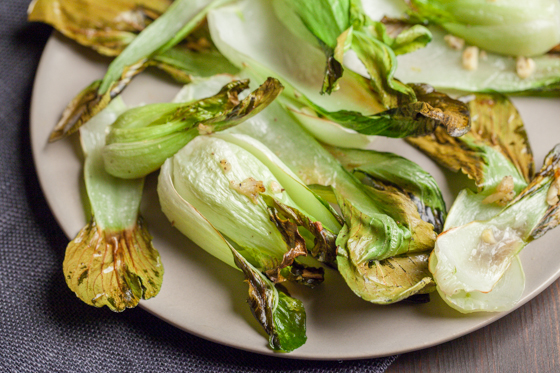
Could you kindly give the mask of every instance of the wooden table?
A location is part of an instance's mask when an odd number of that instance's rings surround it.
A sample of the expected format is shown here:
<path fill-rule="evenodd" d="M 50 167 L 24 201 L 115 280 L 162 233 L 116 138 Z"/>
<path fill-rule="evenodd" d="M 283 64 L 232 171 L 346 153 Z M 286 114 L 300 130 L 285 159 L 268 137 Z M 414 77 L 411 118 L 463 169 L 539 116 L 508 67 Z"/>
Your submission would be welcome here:
<path fill-rule="evenodd" d="M 443 372 L 447 373 L 466 372 L 470 373 L 487 372 L 560 372 L 560 279 L 528 303 L 494 323 L 470 334 L 438 346 L 401 355 L 388 369 L 386 373 L 417 372 Z"/>

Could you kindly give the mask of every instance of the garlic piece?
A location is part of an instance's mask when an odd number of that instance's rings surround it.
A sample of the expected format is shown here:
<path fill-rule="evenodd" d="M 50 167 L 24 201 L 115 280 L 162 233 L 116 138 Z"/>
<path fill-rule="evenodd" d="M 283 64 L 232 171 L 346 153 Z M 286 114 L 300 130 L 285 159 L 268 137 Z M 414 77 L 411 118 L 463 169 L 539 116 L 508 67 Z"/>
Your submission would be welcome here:
<path fill-rule="evenodd" d="M 482 241 L 486 243 L 493 244 L 497 243 L 497 242 L 494 236 L 492 229 L 488 228 L 490 229 L 486 229 L 482 232 L 481 237 Z"/>
<path fill-rule="evenodd" d="M 199 135 L 208 135 L 213 133 L 214 127 L 214 126 L 209 125 L 205 125 L 201 123 L 198 124 L 198 129 Z"/>
<path fill-rule="evenodd" d="M 496 188 L 496 192 L 492 194 L 485 198 L 482 202 L 484 204 L 496 203 L 500 206 L 504 206 L 515 197 L 514 184 L 513 177 L 509 175 L 503 178 L 500 183 Z"/>
<path fill-rule="evenodd" d="M 278 182 L 273 180 L 273 181 L 270 182 L 270 189 L 272 193 L 277 194 L 282 193 L 285 189 L 284 190 Z"/>
<path fill-rule="evenodd" d="M 240 183 L 232 180 L 230 182 L 230 187 L 240 193 L 248 197 L 254 204 L 258 204 L 258 198 L 260 194 L 265 192 L 266 190 L 262 181 L 258 181 L 251 176 Z"/>
<path fill-rule="evenodd" d="M 478 67 L 478 63 L 479 51 L 478 47 L 474 46 L 470 46 L 465 49 L 462 56 L 462 64 L 465 69 L 472 71 L 477 69 Z"/>
<path fill-rule="evenodd" d="M 444 40 L 449 47 L 456 50 L 462 50 L 464 47 L 465 43 L 464 39 L 455 36 L 450 34 L 444 36 Z"/>
<path fill-rule="evenodd" d="M 560 178 L 556 178 L 551 184 L 548 190 L 547 195 L 547 200 L 546 200 L 548 205 L 553 206 L 557 204 L 560 200 L 559 198 L 560 192 Z"/>
<path fill-rule="evenodd" d="M 521 79 L 525 79 L 529 77 L 533 74 L 536 69 L 536 65 L 533 59 L 525 57 L 519 56 L 516 61 L 516 70 L 517 74 Z"/>

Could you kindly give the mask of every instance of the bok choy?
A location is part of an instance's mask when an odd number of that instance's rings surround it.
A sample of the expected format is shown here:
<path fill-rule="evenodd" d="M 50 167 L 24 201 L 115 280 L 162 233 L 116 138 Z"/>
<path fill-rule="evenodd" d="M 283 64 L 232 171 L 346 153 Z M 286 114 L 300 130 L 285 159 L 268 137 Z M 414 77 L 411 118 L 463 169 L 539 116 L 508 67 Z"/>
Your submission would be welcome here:
<path fill-rule="evenodd" d="M 431 41 L 431 33 L 421 25 L 416 25 L 399 34 L 396 38 L 391 37 L 381 22 L 374 21 L 364 14 L 359 0 L 328 1 L 310 2 L 299 0 L 275 0 L 273 3 L 279 18 L 290 31 L 303 39 L 308 40 L 322 49 L 326 55 L 327 61 L 322 91 L 330 94 L 337 89 L 337 82 L 343 74 L 343 57 L 346 50 L 350 49 L 354 51 L 365 66 L 381 102 L 387 107 L 394 107 L 401 103 L 414 101 L 414 92 L 410 87 L 393 78 L 396 67 L 396 55 L 410 52 L 423 47 Z"/>
<path fill-rule="evenodd" d="M 284 88 L 276 79 L 269 78 L 258 88 L 242 100 L 237 96 L 248 87 L 248 80 L 227 83 L 216 95 L 192 102 L 152 104 L 130 110 L 121 116 L 111 127 L 103 153 L 106 171 L 117 177 L 128 179 L 142 177 L 158 169 L 166 159 L 175 153 L 198 135 L 216 132 L 232 127 L 258 113 L 273 101 Z"/>
<path fill-rule="evenodd" d="M 495 218 L 528 184 L 534 175 L 534 164 L 531 150 L 521 117 L 513 105 L 506 97 L 499 95 L 479 94 L 469 98 L 469 107 L 473 117 L 471 131 L 460 139 L 455 139 L 441 133 L 421 138 L 408 140 L 442 165 L 456 171 L 461 170 L 472 178 L 477 188 L 476 192 L 467 189 L 460 192 L 451 208 L 444 227 L 445 232 L 438 239 L 444 237 L 454 229 L 459 229 L 475 221 L 484 221 Z M 489 292 L 475 290 L 446 293 L 438 286 L 439 293 L 448 304 L 461 312 L 500 311 L 508 310 L 518 302 L 524 290 L 525 280 L 521 263 L 517 255 L 512 255 L 507 269 Z M 433 254 L 430 260 L 430 270 L 436 272 L 437 255 Z M 445 289 L 447 281 L 439 276 L 439 280 Z M 492 232 L 488 231 L 484 235 L 488 241 Z"/>
<path fill-rule="evenodd" d="M 106 306 L 115 312 L 136 306 L 141 298 L 148 299 L 157 295 L 161 287 L 164 270 L 158 252 L 152 245 L 152 239 L 139 213 L 144 179 L 125 180 L 113 177 L 104 170 L 102 152 L 105 141 L 106 129 L 126 108 L 123 102 L 119 99 L 114 101 L 80 129 L 82 147 L 85 155 L 84 172 L 86 189 L 91 207 L 92 216 L 90 221 L 68 245 L 63 265 L 64 276 L 69 287 L 85 303 L 99 307 Z"/>
<path fill-rule="evenodd" d="M 433 291 L 433 282 L 428 270 L 428 253 L 433 247 L 438 230 L 433 225 L 441 227 L 443 220 L 441 211 L 445 211 L 440 193 L 432 179 L 425 184 L 425 194 L 417 197 L 424 202 L 416 204 L 405 190 L 420 190 L 424 187 L 407 186 L 395 173 L 393 182 L 402 185 L 403 189 L 393 188 L 382 191 L 367 187 L 345 169 L 337 160 L 306 132 L 301 128 L 290 112 L 277 103 L 272 103 L 267 110 L 239 125 L 224 132 L 248 135 L 258 140 L 272 151 L 297 175 L 318 194 L 331 202 L 343 205 L 344 225 L 343 230 L 349 231 L 351 235 L 338 236 L 336 243 L 338 247 L 336 262 L 351 289 L 359 296 L 371 302 L 383 304 L 392 303 L 418 293 Z M 227 76 L 220 76 L 185 86 L 177 100 L 190 100 L 196 92 L 204 91 L 208 95 L 232 78 Z M 410 179 L 428 180 L 430 176 L 411 166 Z M 409 160 L 395 159 L 399 166 L 409 166 Z M 436 217 L 437 221 L 422 221 L 421 216 Z M 433 211 L 428 214 L 419 213 L 418 205 L 423 205 L 422 211 Z M 404 208 L 394 209 L 395 200 Z M 434 196 L 433 201 L 427 196 Z"/>
<path fill-rule="evenodd" d="M 46 0 L 33 0 L 29 6 L 28 13 L 28 20 L 48 23 L 66 36 L 105 55 L 112 56 L 118 55 L 136 36 L 140 32 L 167 10 L 172 1 L 170 0 Z"/>
<path fill-rule="evenodd" d="M 560 192 L 560 146 L 556 146 L 546 157 L 543 167 L 525 189 L 499 213 L 487 220 L 474 221 L 451 229 L 439 236 L 430 259 L 430 269 L 434 276 L 439 292 L 444 300 L 453 307 L 463 312 L 486 311 L 498 311 L 511 308 L 518 300 L 523 290 L 524 280 L 522 271 L 516 256 L 528 243 L 540 237 L 560 223 L 560 204 L 558 196 Z M 489 294 L 489 302 L 485 302 L 485 294 Z M 491 294 L 497 289 L 497 294 Z"/>
<path fill-rule="evenodd" d="M 560 7 L 556 0 L 535 1 L 530 4 L 514 0 L 509 0 L 496 2 L 481 0 L 471 1 L 435 1 L 413 0 L 408 1 L 413 10 L 410 17 L 403 16 L 408 9 L 404 4 L 390 0 L 381 0 L 374 2 L 364 2 L 365 13 L 374 20 L 391 19 L 401 19 L 400 26 L 405 28 L 418 21 L 418 17 L 428 20 L 433 23 L 427 26 L 433 37 L 432 41 L 424 48 L 411 53 L 398 56 L 398 68 L 395 75 L 400 80 L 412 83 L 428 83 L 438 89 L 452 89 L 475 92 L 496 92 L 521 94 L 557 91 L 560 85 L 560 59 L 557 54 L 546 52 L 559 43 L 560 19 Z M 465 40 L 480 49 L 475 69 L 469 70 L 464 68 L 462 62 L 465 51 Z M 357 71 L 366 71 L 357 61 L 352 61 L 348 66 Z M 460 39 L 452 44 L 449 38 L 456 33 Z M 541 32 L 545 37 L 535 38 L 530 36 Z M 513 57 L 499 54 L 509 52 L 503 48 L 508 48 Z M 494 47 L 500 49 L 493 53 Z M 527 55 L 532 55 L 528 61 Z"/>
<path fill-rule="evenodd" d="M 560 3 L 555 0 L 534 0 L 529 2 L 518 0 L 489 1 L 485 0 L 408 0 L 412 16 L 416 19 L 440 25 L 446 30 L 452 34 L 462 38 L 468 43 L 488 51 L 506 55 L 531 57 L 544 54 L 560 43 Z"/>
<path fill-rule="evenodd" d="M 182 48 L 173 48 L 195 30 L 205 18 L 209 10 L 232 0 L 177 0 L 171 4 L 165 13 L 149 24 L 141 33 L 134 37 L 126 47 L 111 63 L 103 79 L 94 82 L 79 93 L 67 106 L 51 135 L 50 141 L 54 141 L 74 132 L 89 119 L 105 107 L 114 97 L 118 96 L 135 76 L 151 65 L 158 66 L 183 83 L 190 81 L 192 74 L 212 75 L 218 72 L 233 72 L 231 65 L 216 52 L 208 54 L 212 61 L 204 60 Z M 32 15 L 34 9 L 33 5 L 30 9 Z"/>
<path fill-rule="evenodd" d="M 302 124 L 322 141 L 339 146 L 353 147 L 353 139 L 362 146 L 367 145 L 367 139 L 361 135 L 379 135 L 393 137 L 403 137 L 431 133 L 436 126 L 443 126 L 454 136 L 459 136 L 468 130 L 469 122 L 468 110 L 465 105 L 424 86 L 407 87 L 420 99 L 397 107 L 384 106 L 370 80 L 348 70 L 338 81 L 340 89 L 332 96 L 322 95 L 317 92 L 323 81 L 324 56 L 315 46 L 293 35 L 282 23 L 275 14 L 271 3 L 254 0 L 245 0 L 209 11 L 208 19 L 211 36 L 218 49 L 235 65 L 240 68 L 247 67 L 247 72 L 251 77 L 259 80 L 267 76 L 273 76 L 279 79 L 286 88 L 280 100 L 302 119 Z"/>
<path fill-rule="evenodd" d="M 252 138 L 240 135 L 216 134 L 209 136 L 201 136 L 192 141 L 166 162 L 161 171 L 158 189 L 163 211 L 178 229 L 210 253 L 229 264 L 234 264 L 244 272 L 250 287 L 249 303 L 256 317 L 270 336 L 270 347 L 276 350 L 291 351 L 305 342 L 305 314 L 301 303 L 274 287 L 273 282 L 292 280 L 313 286 L 322 281 L 322 270 L 307 267 L 297 261 L 297 257 L 307 255 L 306 238 L 310 239 L 309 252 L 317 258 L 331 264 L 335 256 L 335 239 L 340 227 L 339 219 L 329 205 L 312 192 L 271 152 Z M 215 239 L 206 240 L 208 230 Z M 298 226 L 303 227 L 305 232 L 299 233 Z M 221 240 L 218 246 L 214 240 Z M 200 229 L 199 224 L 206 228 Z"/>

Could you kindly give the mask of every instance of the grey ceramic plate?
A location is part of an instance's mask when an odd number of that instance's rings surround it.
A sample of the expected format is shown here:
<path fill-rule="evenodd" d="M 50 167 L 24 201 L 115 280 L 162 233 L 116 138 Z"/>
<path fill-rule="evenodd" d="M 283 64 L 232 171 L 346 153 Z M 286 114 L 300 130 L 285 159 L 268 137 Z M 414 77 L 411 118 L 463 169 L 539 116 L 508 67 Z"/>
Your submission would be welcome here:
<path fill-rule="evenodd" d="M 437 295 L 432 294 L 432 301 L 422 305 L 400 304 L 388 306 L 377 306 L 361 300 L 350 291 L 337 273 L 328 270 L 326 283 L 317 289 L 291 288 L 292 294 L 304 302 L 307 312 L 308 341 L 303 347 L 282 357 L 305 359 L 353 359 L 385 356 L 424 348 L 450 340 L 478 329 L 502 317 L 506 313 L 463 315 L 447 307 Z M 150 177 L 147 182 L 142 209 L 164 263 L 165 273 L 162 291 L 156 298 L 140 303 L 143 308 L 181 329 L 215 342 L 263 354 L 275 354 L 267 347 L 267 339 L 246 305 L 247 289 L 241 273 L 223 264 L 195 246 L 171 226 L 160 210 L 155 189 L 156 177 Z M 37 73 L 33 95 L 31 117 L 32 148 L 40 183 L 54 215 L 69 238 L 73 237 L 86 222 L 81 200 L 82 178 L 77 137 L 47 145 L 48 136 L 66 104 L 84 87 L 103 76 L 109 61 L 55 34 L 47 44 Z M 520 98 L 514 100 L 525 121 L 538 167 L 546 154 L 560 139 L 560 106 L 557 99 Z M 527 247 L 521 255 L 527 279 L 526 290 L 519 306 L 537 295 L 560 275 L 560 260 L 557 252 L 560 233 L 559 228 Z M 462 185 L 463 179 L 439 168 L 426 157 L 400 140 L 380 139 L 375 144 L 376 149 L 394 152 L 414 160 L 431 173 L 439 184 L 449 207 Z M 180 87 L 163 76 L 146 74 L 139 76 L 124 93 L 125 100 L 129 105 L 170 101 Z"/>

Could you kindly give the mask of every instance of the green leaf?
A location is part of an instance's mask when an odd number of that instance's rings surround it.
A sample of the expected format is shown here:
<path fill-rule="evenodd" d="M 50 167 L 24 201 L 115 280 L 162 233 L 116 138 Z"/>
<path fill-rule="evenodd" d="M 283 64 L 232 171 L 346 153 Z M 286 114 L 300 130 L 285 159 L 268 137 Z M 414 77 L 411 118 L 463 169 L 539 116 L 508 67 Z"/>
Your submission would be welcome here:
<path fill-rule="evenodd" d="M 492 1 L 480 0 L 408 0 L 412 16 L 440 25 L 449 32 L 466 40 L 469 44 L 477 46 L 485 50 L 511 56 L 532 56 L 544 54 L 560 42 L 560 6 L 556 0 L 538 0 L 527 3 L 516 0 L 508 0 L 497 3 Z"/>
<path fill-rule="evenodd" d="M 135 37 L 142 30 L 162 14 L 171 4 L 170 0 L 36 0 L 30 3 L 27 20 L 31 21 L 48 23 L 68 37 L 83 45 L 90 47 L 102 54 L 110 56 L 118 55 Z"/>
<path fill-rule="evenodd" d="M 158 251 L 152 246 L 151 237 L 141 218 L 130 228 L 114 231 L 97 225 L 94 217 L 91 222 L 85 226 L 69 244 L 67 248 L 63 265 L 63 270 L 67 285 L 85 303 L 98 307 L 106 306 L 115 311 L 122 311 L 136 306 L 140 299 L 148 299 L 157 295 L 162 285 L 163 273 L 163 268 Z"/>
<path fill-rule="evenodd" d="M 416 208 L 420 218 L 431 225 L 436 232 L 441 234 L 446 215 L 446 208 L 439 188 L 432 176 L 415 163 L 409 160 L 391 153 L 383 153 L 372 150 L 340 149 L 326 146 L 327 150 L 337 158 L 347 170 L 353 173 L 369 186 L 380 191 L 396 190 L 397 198 L 409 200 Z"/>
<path fill-rule="evenodd" d="M 411 233 L 405 228 L 399 225 L 390 217 L 383 213 L 368 213 L 360 210 L 349 200 L 335 190 L 338 202 L 346 223 L 343 228 L 339 233 L 336 243 L 339 248 L 338 255 L 347 258 L 355 263 L 366 263 L 372 260 L 381 260 L 409 252 L 409 242 L 411 238 Z"/>
<path fill-rule="evenodd" d="M 442 127 L 448 134 L 457 138 L 470 130 L 470 117 L 467 105 L 444 94 L 434 91 L 432 87 L 425 85 L 412 85 L 410 86 L 420 101 L 402 105 L 373 115 L 364 115 L 359 112 L 343 110 L 331 112 L 310 102 L 307 103 L 323 117 L 334 122 L 338 123 L 347 128 L 366 135 L 376 135 L 395 138 L 422 136 L 435 132 L 438 127 Z"/>
<path fill-rule="evenodd" d="M 488 195 L 494 192 L 505 176 L 512 176 L 514 183 L 514 189 L 518 192 L 524 188 L 534 173 L 534 166 L 532 153 L 520 115 L 512 103 L 504 96 L 497 94 L 478 94 L 467 103 L 473 119 L 469 132 L 459 138 L 453 138 L 438 128 L 433 134 L 423 137 L 406 139 L 407 141 L 424 152 L 441 165 L 456 172 L 460 170 L 474 180 L 477 187 Z"/>
<path fill-rule="evenodd" d="M 338 82 L 344 71 L 343 53 L 348 49 L 354 50 L 366 68 L 372 80 L 372 86 L 385 108 L 393 108 L 399 103 L 415 102 L 414 92 L 407 86 L 394 79 L 393 75 L 396 69 L 396 58 L 395 51 L 402 53 L 413 51 L 424 46 L 432 39 L 428 30 L 421 26 L 417 25 L 414 30 L 402 34 L 398 40 L 393 38 L 388 35 L 383 24 L 369 19 L 363 11 L 359 1 L 333 1 L 307 2 L 299 0 L 275 0 L 274 5 L 278 17 L 291 32 L 307 42 L 310 38 L 309 34 L 315 37 L 319 43 L 313 43 L 321 47 L 326 57 L 325 75 L 321 92 L 330 94 L 338 89 Z"/>
<path fill-rule="evenodd" d="M 397 302 L 416 294 L 425 294 L 434 290 L 435 285 L 428 268 L 428 260 L 429 254 L 425 253 L 411 254 L 403 256 L 397 256 L 382 260 L 373 260 L 356 264 L 342 253 L 338 258 L 339 270 L 353 291 L 364 300 L 379 304 L 389 304 Z"/>
<path fill-rule="evenodd" d="M 108 137 L 109 141 L 103 152 L 106 170 L 112 175 L 123 178 L 133 178 L 142 177 L 158 169 L 164 161 L 200 134 L 208 134 L 232 127 L 255 115 L 271 103 L 282 92 L 282 86 L 277 80 L 270 78 L 240 102 L 238 94 L 248 87 L 248 81 L 239 81 L 228 84 L 215 96 L 184 104 L 155 104 L 136 109 L 118 120 Z"/>
<path fill-rule="evenodd" d="M 244 272 L 249 288 L 249 295 L 248 302 L 254 315 L 269 336 L 269 344 L 272 349 L 279 352 L 290 352 L 302 346 L 307 341 L 305 322 L 306 324 L 306 315 L 302 302 L 277 289 L 264 275 L 253 267 L 232 249 L 236 265 Z"/>

